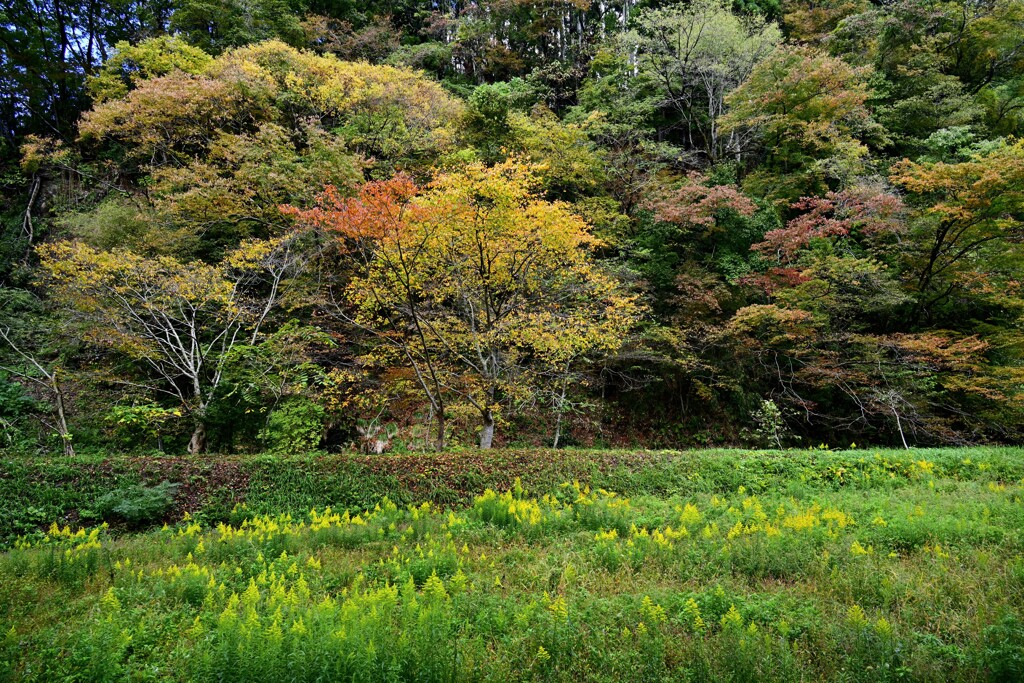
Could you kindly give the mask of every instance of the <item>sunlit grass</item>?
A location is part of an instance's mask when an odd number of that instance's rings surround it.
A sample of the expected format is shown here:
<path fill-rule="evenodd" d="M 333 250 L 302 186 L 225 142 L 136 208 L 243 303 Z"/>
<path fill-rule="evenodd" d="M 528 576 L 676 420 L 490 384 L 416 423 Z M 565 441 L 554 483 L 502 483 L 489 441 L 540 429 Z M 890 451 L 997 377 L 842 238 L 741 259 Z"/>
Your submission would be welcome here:
<path fill-rule="evenodd" d="M 203 524 L 191 519 L 145 534 L 118 536 L 103 528 L 80 530 L 59 526 L 23 539 L 0 559 L 0 616 L 5 624 L 0 671 L 13 680 L 346 680 L 379 681 L 550 680 L 1015 680 L 1024 667 L 1024 492 L 1021 481 L 1011 481 L 976 463 L 940 470 L 927 458 L 898 464 L 870 457 L 837 473 L 848 485 L 828 487 L 798 471 L 780 474 L 775 488 L 755 481 L 727 491 L 631 497 L 569 481 L 548 491 L 485 491 L 468 507 L 450 510 L 426 504 L 398 506 L 385 498 L 371 510 L 312 509 L 305 514 L 262 515 L 239 505 L 222 524 Z"/>

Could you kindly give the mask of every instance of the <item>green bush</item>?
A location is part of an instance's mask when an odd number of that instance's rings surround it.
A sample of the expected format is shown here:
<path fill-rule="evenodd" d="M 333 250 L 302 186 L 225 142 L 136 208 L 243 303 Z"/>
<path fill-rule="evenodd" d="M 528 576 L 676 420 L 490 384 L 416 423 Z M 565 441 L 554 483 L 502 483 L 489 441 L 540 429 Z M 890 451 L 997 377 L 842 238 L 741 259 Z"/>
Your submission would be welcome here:
<path fill-rule="evenodd" d="M 297 396 L 288 398 L 273 410 L 264 429 L 260 431 L 259 436 L 271 451 L 278 452 L 288 452 L 295 453 L 312 451 L 319 447 L 323 438 L 326 415 L 324 408 L 305 397 Z"/>
<path fill-rule="evenodd" d="M 989 681 L 1024 681 L 1024 621 L 1012 615 L 1007 615 L 998 623 L 988 627 L 984 633 L 984 646 L 978 664 L 987 671 Z"/>
<path fill-rule="evenodd" d="M 135 485 L 115 490 L 105 495 L 97 501 L 95 512 L 104 521 L 123 524 L 131 528 L 139 528 L 166 520 L 174 505 L 174 497 L 180 485 L 166 481 L 154 486 Z"/>
<path fill-rule="evenodd" d="M 14 450 L 27 450 L 34 445 L 36 436 L 28 426 L 28 418 L 40 409 L 39 403 L 27 394 L 21 385 L 11 380 L 6 373 L 0 372 L 0 448 L 8 448 Z"/>

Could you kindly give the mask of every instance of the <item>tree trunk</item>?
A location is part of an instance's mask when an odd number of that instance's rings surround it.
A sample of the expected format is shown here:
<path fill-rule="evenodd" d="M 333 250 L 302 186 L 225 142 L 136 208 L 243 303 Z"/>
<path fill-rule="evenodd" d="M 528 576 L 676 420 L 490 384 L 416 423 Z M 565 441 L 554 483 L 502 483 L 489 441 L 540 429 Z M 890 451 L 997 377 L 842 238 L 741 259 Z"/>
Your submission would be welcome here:
<path fill-rule="evenodd" d="M 568 376 L 568 367 L 564 376 L 560 394 L 558 398 L 556 411 L 556 424 L 552 447 L 557 449 L 560 440 L 563 414 L 564 410 Z"/>
<path fill-rule="evenodd" d="M 54 394 L 58 420 L 58 426 L 62 443 L 64 456 L 75 457 L 71 434 L 67 423 L 64 399 L 63 394 L 57 380 L 57 373 L 55 370 L 51 376 L 51 387 Z"/>
<path fill-rule="evenodd" d="M 446 445 L 446 423 L 443 408 L 439 408 L 437 412 L 437 433 L 436 448 L 439 452 L 444 449 Z"/>
<path fill-rule="evenodd" d="M 30 258 L 34 246 L 35 234 L 32 216 L 32 211 L 41 185 L 41 181 L 38 175 L 33 175 L 29 199 L 23 218 L 23 233 L 27 240 L 26 252 L 24 257 L 26 261 Z"/>
<path fill-rule="evenodd" d="M 899 414 L 895 408 L 896 407 L 890 407 L 895 417 L 898 430 L 901 440 L 903 447 L 907 450 L 909 450 L 909 446 L 906 440 L 902 426 L 901 420 Z"/>
<path fill-rule="evenodd" d="M 188 450 L 189 454 L 199 454 L 205 452 L 207 443 L 206 425 L 203 418 L 199 418 L 197 422 L 189 443 Z"/>
<path fill-rule="evenodd" d="M 492 412 L 488 409 L 483 413 L 483 424 L 480 432 L 479 445 L 481 449 L 491 449 L 494 433 L 494 421 Z"/>

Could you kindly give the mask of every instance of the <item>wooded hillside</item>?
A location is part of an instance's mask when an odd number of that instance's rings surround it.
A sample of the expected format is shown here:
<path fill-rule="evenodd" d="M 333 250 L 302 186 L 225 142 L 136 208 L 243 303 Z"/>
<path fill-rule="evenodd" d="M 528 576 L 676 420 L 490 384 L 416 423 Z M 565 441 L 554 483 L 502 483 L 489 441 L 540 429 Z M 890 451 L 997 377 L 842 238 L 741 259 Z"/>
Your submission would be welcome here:
<path fill-rule="evenodd" d="M 0 14 L 0 447 L 18 451 L 230 452 L 336 450 L 425 450 L 462 445 L 927 445 L 1018 442 L 1024 430 L 1024 290 L 1024 140 L 1024 1 L 893 0 L 622 2 L 493 0 L 441 3 L 298 0 L 8 0 Z"/>

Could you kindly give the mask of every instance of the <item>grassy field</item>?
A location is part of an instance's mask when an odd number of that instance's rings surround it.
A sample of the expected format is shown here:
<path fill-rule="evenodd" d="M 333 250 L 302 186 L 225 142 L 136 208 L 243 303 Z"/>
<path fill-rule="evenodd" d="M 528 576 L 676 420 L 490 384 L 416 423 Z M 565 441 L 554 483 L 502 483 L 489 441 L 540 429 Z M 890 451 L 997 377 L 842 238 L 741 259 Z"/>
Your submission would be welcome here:
<path fill-rule="evenodd" d="M 219 475 L 221 465 L 188 461 L 160 467 L 131 460 L 0 462 L 0 490 L 14 514 L 61 517 L 48 531 L 27 530 L 0 558 L 0 680 L 77 681 L 489 681 L 1024 680 L 1024 450 L 979 448 L 926 451 L 611 453 L 520 452 L 370 459 L 318 458 L 229 460 L 231 476 Z M 164 528 L 128 532 L 124 517 L 110 516 L 111 525 L 80 529 L 67 519 L 96 519 L 103 486 L 133 487 L 165 480 L 179 483 L 171 507 L 150 512 L 172 518 Z M 75 484 L 94 471 L 95 488 Z"/>

